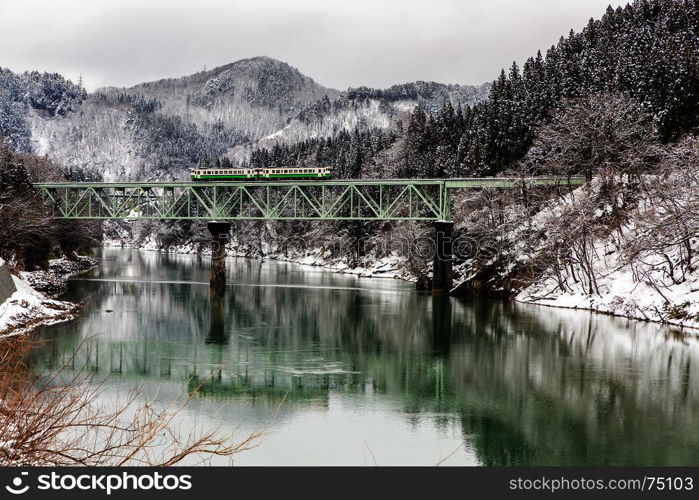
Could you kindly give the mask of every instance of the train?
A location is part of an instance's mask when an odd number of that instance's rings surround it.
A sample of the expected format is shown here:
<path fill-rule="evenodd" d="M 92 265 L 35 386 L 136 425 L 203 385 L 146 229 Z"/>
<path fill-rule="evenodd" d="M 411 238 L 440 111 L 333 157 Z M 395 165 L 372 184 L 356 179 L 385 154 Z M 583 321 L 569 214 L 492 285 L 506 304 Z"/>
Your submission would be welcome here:
<path fill-rule="evenodd" d="M 191 181 L 239 181 L 262 180 L 303 180 L 326 179 L 332 178 L 331 168 L 325 167 L 296 167 L 243 168 L 222 168 L 218 167 L 202 168 L 196 168 L 191 170 Z"/>

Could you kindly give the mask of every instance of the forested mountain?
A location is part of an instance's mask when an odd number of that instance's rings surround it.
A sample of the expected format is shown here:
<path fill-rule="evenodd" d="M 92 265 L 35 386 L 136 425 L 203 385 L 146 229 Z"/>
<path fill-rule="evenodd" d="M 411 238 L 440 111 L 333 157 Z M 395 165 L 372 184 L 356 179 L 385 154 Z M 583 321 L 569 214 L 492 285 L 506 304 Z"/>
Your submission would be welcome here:
<path fill-rule="evenodd" d="M 609 8 L 600 20 L 591 20 L 580 33 L 572 32 L 547 50 L 545 56 L 540 52 L 526 61 L 521 69 L 515 63 L 492 83 L 489 99 L 456 113 L 448 106 L 432 117 L 419 112 L 413 114 L 406 130 L 405 144 L 406 174 L 419 176 L 435 172 L 450 175 L 493 175 L 521 160 L 531 145 L 537 129 L 566 98 L 578 98 L 598 93 L 619 93 L 635 99 L 653 117 L 662 139 L 668 141 L 695 129 L 699 122 L 699 4 L 694 0 L 640 0 L 623 8 Z"/>
<path fill-rule="evenodd" d="M 260 140 L 236 147 L 226 155 L 234 162 L 240 163 L 251 159 L 253 151 L 277 148 L 274 155 L 278 157 L 279 147 L 289 149 L 294 154 L 300 149 L 307 149 L 306 142 L 317 143 L 337 140 L 341 142 L 347 138 L 347 133 L 380 135 L 384 137 L 374 137 L 373 142 L 385 143 L 385 136 L 401 132 L 402 122 L 415 107 L 432 114 L 448 103 L 456 107 L 474 105 L 487 97 L 490 84 L 485 84 L 478 86 L 454 85 L 420 81 L 392 86 L 387 89 L 374 89 L 366 87 L 350 88 L 334 100 L 325 97 L 307 107 L 290 120 L 284 128 Z M 307 159 L 301 150 L 300 162 L 305 163 Z M 328 160 L 320 151 L 317 157 Z M 284 155 L 284 161 L 294 161 Z"/>
<path fill-rule="evenodd" d="M 209 71 L 205 71 L 188 76 L 145 83 L 126 89 L 125 93 L 157 100 L 160 105 L 160 113 L 169 116 L 178 116 L 200 127 L 219 123 L 253 140 L 277 131 L 285 125 L 287 120 L 323 97 L 336 98 L 340 93 L 336 90 L 324 87 L 286 63 L 267 57 L 256 57 L 238 61 Z"/>
<path fill-rule="evenodd" d="M 0 134 L 11 149 L 46 155 L 63 167 L 68 177 L 76 180 L 95 179 L 173 179 L 186 177 L 188 170 L 200 160 L 214 159 L 226 153 L 238 161 L 248 160 L 252 150 L 279 144 L 286 145 L 328 139 L 343 142 L 347 132 L 356 129 L 365 135 L 381 129 L 393 139 L 403 115 L 417 106 L 429 113 L 438 109 L 446 102 L 462 105 L 472 104 L 485 98 L 488 86 L 477 87 L 421 82 L 398 85 L 385 90 L 362 88 L 342 92 L 321 86 L 288 64 L 266 57 L 256 57 L 187 76 L 143 83 L 130 88 L 103 88 L 88 96 L 82 89 L 57 75 L 30 73 L 18 75 L 3 69 L 0 78 Z"/>
<path fill-rule="evenodd" d="M 235 145 L 260 138 L 281 128 L 291 116 L 322 97 L 338 95 L 337 91 L 323 87 L 285 63 L 265 57 L 256 57 L 188 76 L 145 83 L 124 89 L 110 88 L 100 89 L 88 97 L 76 111 L 57 120 L 49 119 L 30 113 L 27 120 L 31 126 L 31 148 L 35 153 L 48 156 L 65 168 L 70 177 L 81 179 L 87 178 L 122 179 L 182 179 L 199 158 L 219 156 Z"/>
<path fill-rule="evenodd" d="M 22 152 L 28 152 L 31 148 L 31 130 L 26 116 L 32 111 L 45 118 L 52 118 L 64 116 L 78 108 L 87 95 L 85 91 L 64 78 L 58 74 L 40 73 L 35 71 L 17 75 L 10 71 L 0 67 L 0 139 L 11 149 Z"/>
<path fill-rule="evenodd" d="M 403 177 L 473 176 L 494 175 L 515 165 L 527 153 L 538 130 L 565 100 L 603 93 L 619 93 L 638 101 L 644 110 L 650 113 L 664 142 L 696 129 L 699 124 L 699 7 L 695 0 L 639 0 L 623 8 L 608 8 L 600 20 L 591 20 L 580 33 L 571 32 L 547 50 L 529 58 L 521 68 L 515 63 L 489 86 L 489 98 L 469 105 L 450 98 L 441 109 L 434 109 L 435 99 L 413 111 L 393 135 L 378 132 L 374 141 L 382 145 L 376 151 L 386 150 L 381 155 L 362 154 L 361 165 L 348 170 L 343 165 L 357 163 L 357 148 L 346 147 L 347 139 L 336 141 L 306 141 L 291 147 L 260 144 L 262 151 L 248 152 L 253 162 L 290 164 L 312 162 L 314 158 L 331 161 L 339 175 L 372 175 L 378 171 Z M 418 95 L 411 86 L 396 86 L 384 91 L 361 88 L 348 90 L 347 97 L 356 100 L 388 97 L 396 103 L 405 95 Z M 359 127 L 353 138 L 370 133 L 366 128 Z M 431 95 L 423 89 L 419 94 Z"/>

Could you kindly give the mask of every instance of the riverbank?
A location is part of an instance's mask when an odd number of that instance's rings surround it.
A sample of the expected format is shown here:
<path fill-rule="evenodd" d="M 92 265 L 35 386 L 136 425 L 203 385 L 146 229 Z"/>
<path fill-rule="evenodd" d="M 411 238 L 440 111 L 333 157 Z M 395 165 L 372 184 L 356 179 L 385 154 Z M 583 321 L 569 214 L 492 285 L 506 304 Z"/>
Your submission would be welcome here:
<path fill-rule="evenodd" d="M 24 334 L 41 325 L 48 325 L 70 320 L 76 317 L 82 304 L 59 300 L 56 298 L 66 290 L 65 280 L 71 276 L 89 270 L 98 264 L 97 260 L 89 257 L 78 256 L 73 260 L 63 258 L 51 260 L 47 270 L 34 271 L 30 272 L 25 271 L 11 275 L 13 280 L 16 290 L 9 298 L 0 305 L 0 337 L 14 336 Z"/>
<path fill-rule="evenodd" d="M 312 266 L 343 274 L 347 274 L 364 277 L 398 279 L 413 283 L 417 280 L 406 268 L 405 259 L 395 254 L 378 258 L 367 256 L 360 260 L 360 264 L 352 267 L 344 259 L 331 257 L 331 252 L 320 248 L 314 248 L 302 251 L 294 250 L 289 250 L 282 252 L 270 247 L 262 249 L 262 255 L 254 255 L 245 243 L 241 242 L 234 236 L 227 246 L 227 257 L 256 258 Z M 147 251 L 189 255 L 205 255 L 209 256 L 211 252 L 209 247 L 190 242 L 183 244 L 166 247 L 160 246 L 154 237 L 149 237 L 139 244 L 127 243 L 122 240 L 108 239 L 104 240 L 103 246 L 107 248 L 131 248 Z"/>
<path fill-rule="evenodd" d="M 651 276 L 645 280 L 637 281 L 633 278 L 634 270 L 610 256 L 595 263 L 599 293 L 591 294 L 584 292 L 582 283 L 571 284 L 568 290 L 562 291 L 555 278 L 548 276 L 523 290 L 514 296 L 514 301 L 560 308 L 587 310 L 637 320 L 655 322 L 699 330 L 699 273 L 691 273 L 687 279 L 679 283 L 665 284 L 662 280 L 662 273 L 649 264 L 646 273 Z"/>

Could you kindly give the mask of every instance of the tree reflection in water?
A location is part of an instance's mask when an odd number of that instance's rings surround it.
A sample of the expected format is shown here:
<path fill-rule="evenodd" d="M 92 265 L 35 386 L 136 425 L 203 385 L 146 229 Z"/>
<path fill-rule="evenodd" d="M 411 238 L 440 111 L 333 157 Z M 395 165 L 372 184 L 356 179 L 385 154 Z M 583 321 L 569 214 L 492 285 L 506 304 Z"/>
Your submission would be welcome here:
<path fill-rule="evenodd" d="M 498 301 L 457 299 L 414 293 L 408 285 L 390 280 L 362 280 L 281 263 L 264 263 L 242 259 L 230 261 L 230 284 L 224 294 L 209 295 L 207 262 L 201 258 L 146 254 L 122 250 L 105 252 L 103 265 L 87 276 L 71 282 L 71 297 L 86 303 L 79 320 L 42 329 L 44 336 L 53 340 L 36 351 L 36 370 L 48 370 L 72 359 L 75 366 L 85 362 L 96 372 L 145 384 L 177 382 L 201 399 L 275 408 L 282 399 L 292 411 L 327 406 L 332 395 L 376 396 L 397 401 L 406 421 L 431 414 L 438 425 L 459 425 L 468 448 L 483 465 L 573 465 L 696 464 L 699 460 L 699 408 L 697 364 L 699 351 L 697 339 L 664 327 L 579 311 L 559 310 Z M 72 357 L 79 340 L 95 335 L 77 354 Z"/>

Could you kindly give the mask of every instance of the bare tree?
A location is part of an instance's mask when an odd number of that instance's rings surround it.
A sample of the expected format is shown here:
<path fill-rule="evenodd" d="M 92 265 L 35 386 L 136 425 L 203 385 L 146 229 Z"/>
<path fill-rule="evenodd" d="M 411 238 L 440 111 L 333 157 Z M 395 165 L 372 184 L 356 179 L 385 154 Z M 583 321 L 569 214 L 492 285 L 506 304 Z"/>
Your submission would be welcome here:
<path fill-rule="evenodd" d="M 657 135 L 651 119 L 636 100 L 616 94 L 594 94 L 583 98 L 563 100 L 550 121 L 539 129 L 528 156 L 528 161 L 541 167 L 548 172 L 564 175 L 584 175 L 588 181 L 595 175 L 642 174 L 656 163 L 658 154 Z"/>
<path fill-rule="evenodd" d="M 638 215 L 634 221 L 636 226 L 635 237 L 624 244 L 624 255 L 627 263 L 632 265 L 640 280 L 642 271 L 662 269 L 664 280 L 674 284 L 683 283 L 697 268 L 697 258 L 699 242 L 699 201 L 699 138 L 690 136 L 667 149 L 657 174 L 643 179 L 642 185 L 644 200 Z M 646 280 L 650 280 L 650 275 L 645 273 Z"/>
<path fill-rule="evenodd" d="M 563 100 L 549 122 L 540 128 L 525 161 L 534 172 L 570 176 L 583 174 L 588 182 L 594 177 L 599 178 L 598 195 L 598 204 L 604 211 L 607 224 L 618 230 L 626 220 L 627 209 L 635 206 L 638 183 L 642 174 L 652 172 L 659 159 L 661 149 L 651 117 L 645 113 L 640 103 L 632 99 L 616 94 L 596 94 L 583 98 Z"/>
<path fill-rule="evenodd" d="M 214 456 L 230 456 L 254 446 L 259 434 L 251 434 L 237 444 L 214 431 L 184 432 L 175 422 L 179 408 L 169 409 L 152 401 L 143 401 L 137 391 L 131 391 L 123 401 L 112 404 L 99 404 L 95 401 L 101 386 L 83 371 L 73 375 L 63 367 L 43 377 L 35 377 L 28 367 L 29 354 L 33 344 L 25 335 L 0 340 L 0 441 L 4 444 L 0 449 L 0 465 L 115 465 L 152 465 L 171 466 L 189 458 L 197 458 L 204 461 Z"/>

